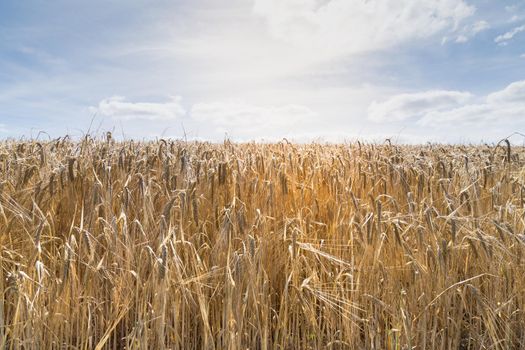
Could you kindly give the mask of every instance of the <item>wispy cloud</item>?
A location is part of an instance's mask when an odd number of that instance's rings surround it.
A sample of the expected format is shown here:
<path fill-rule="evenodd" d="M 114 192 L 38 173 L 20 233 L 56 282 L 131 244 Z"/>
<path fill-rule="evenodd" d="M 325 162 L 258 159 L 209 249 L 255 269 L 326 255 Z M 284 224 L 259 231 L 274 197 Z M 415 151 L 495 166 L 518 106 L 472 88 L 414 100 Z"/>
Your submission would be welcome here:
<path fill-rule="evenodd" d="M 28 46 L 20 46 L 15 49 L 15 51 L 26 56 L 27 57 L 35 60 L 35 61 L 45 65 L 48 67 L 59 67 L 65 65 L 66 61 L 62 58 L 54 56 L 43 50 L 34 47 Z"/>
<path fill-rule="evenodd" d="M 497 36 L 494 40 L 494 42 L 500 44 L 504 44 L 510 40 L 516 35 L 521 32 L 525 31 L 525 25 L 521 25 L 523 26 L 516 27 L 509 31 L 501 35 Z"/>
<path fill-rule="evenodd" d="M 0 133 L 6 133 L 8 132 L 7 128 L 5 124 L 0 124 Z"/>
<path fill-rule="evenodd" d="M 480 20 L 466 26 L 461 30 L 459 35 L 456 38 L 455 42 L 458 43 L 465 43 L 467 42 L 481 32 L 486 30 L 490 28 L 490 26 L 488 22 L 484 20 Z"/>
<path fill-rule="evenodd" d="M 166 102 L 157 103 L 149 102 L 128 102 L 125 97 L 119 96 L 114 96 L 109 98 L 102 100 L 97 107 L 90 107 L 90 111 L 99 115 L 109 117 L 115 120 L 142 120 L 161 121 L 177 120 L 184 116 L 187 113 L 181 104 L 181 97 L 177 96 Z"/>
<path fill-rule="evenodd" d="M 517 15 L 513 15 L 509 20 L 508 22 L 510 23 L 514 23 L 520 21 L 522 18 L 522 16 Z"/>
<path fill-rule="evenodd" d="M 383 102 L 374 101 L 370 106 L 368 110 L 368 118 L 373 121 L 377 122 L 390 121 L 400 121 L 412 118 L 420 117 L 434 110 L 441 110 L 461 105 L 473 97 L 471 93 L 456 91 L 433 90 L 429 91 L 416 93 L 409 93 L 396 95 Z"/>

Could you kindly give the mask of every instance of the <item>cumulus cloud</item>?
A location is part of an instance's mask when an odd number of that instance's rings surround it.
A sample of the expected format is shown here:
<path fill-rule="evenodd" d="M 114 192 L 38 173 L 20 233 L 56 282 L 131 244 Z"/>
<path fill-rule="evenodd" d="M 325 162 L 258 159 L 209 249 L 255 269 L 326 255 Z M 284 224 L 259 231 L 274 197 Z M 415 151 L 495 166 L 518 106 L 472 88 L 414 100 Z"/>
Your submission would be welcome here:
<path fill-rule="evenodd" d="M 97 107 L 90 107 L 90 111 L 100 116 L 108 117 L 113 120 L 130 121 L 128 129 L 150 127 L 154 126 L 145 124 L 149 121 L 156 121 L 155 126 L 165 127 L 175 120 L 179 120 L 184 117 L 184 121 L 192 132 L 202 133 L 211 139 L 223 137 L 225 133 L 237 138 L 250 139 L 270 138 L 275 137 L 280 138 L 294 131 L 296 127 L 302 126 L 306 123 L 318 121 L 318 114 L 306 106 L 295 104 L 289 104 L 273 106 L 251 104 L 240 100 L 222 100 L 211 102 L 201 102 L 193 104 L 187 112 L 181 104 L 181 96 L 163 103 L 141 102 L 130 102 L 123 97 L 115 96 L 101 101 Z"/>
<path fill-rule="evenodd" d="M 253 9 L 254 13 L 264 18 L 271 33 L 276 37 L 295 45 L 320 50 L 328 55 L 357 53 L 386 48 L 416 39 L 426 38 L 444 30 L 455 31 L 461 22 L 475 12 L 475 8 L 462 0 L 393 0 L 331 0 L 327 1 L 311 0 L 255 0 Z M 479 23 L 473 27 L 471 31 L 482 30 L 486 27 L 486 23 Z"/>
<path fill-rule="evenodd" d="M 457 91 L 435 90 L 423 92 L 400 94 L 392 97 L 383 102 L 374 101 L 368 108 L 368 115 L 369 119 L 377 122 L 388 121 L 400 121 L 412 118 L 420 117 L 434 110 L 441 110 L 461 105 L 469 100 L 472 96 L 470 93 Z"/>
<path fill-rule="evenodd" d="M 506 104 L 525 104 L 525 80 L 521 81 L 514 82 L 509 85 L 504 89 L 490 94 L 487 97 L 487 102 L 493 105 Z"/>
<path fill-rule="evenodd" d="M 472 94 L 466 92 L 448 91 L 427 93 L 404 94 L 394 96 L 382 103 L 373 103 L 369 109 L 369 118 L 378 121 L 389 121 L 402 120 L 412 117 L 417 117 L 416 123 L 421 126 L 430 126 L 434 127 L 445 126 L 461 126 L 474 125 L 480 127 L 506 123 L 511 124 L 523 119 L 525 112 L 525 80 L 511 83 L 503 89 L 475 99 Z M 476 99 L 476 103 L 471 102 Z"/>
<path fill-rule="evenodd" d="M 317 119 L 317 114 L 306 106 L 292 104 L 280 106 L 260 106 L 254 105 L 240 101 L 218 101 L 220 102 L 202 103 L 194 104 L 191 110 L 191 118 L 196 122 L 214 126 L 217 132 L 230 132 L 234 133 L 238 132 L 251 137 L 266 137 L 273 133 L 278 134 L 283 134 L 287 132 L 298 123 L 311 121 Z"/>
<path fill-rule="evenodd" d="M 525 31 L 525 25 L 521 25 L 523 26 L 516 27 L 509 31 L 501 35 L 497 36 L 494 40 L 494 42 L 500 44 L 504 44 L 506 43 L 519 33 Z"/>
<path fill-rule="evenodd" d="M 90 107 L 90 111 L 99 115 L 109 117 L 113 119 L 126 121 L 133 120 L 141 120 L 162 121 L 177 120 L 185 115 L 186 112 L 181 103 L 181 96 L 174 97 L 170 100 L 162 103 L 146 102 L 133 102 L 127 101 L 125 97 L 119 96 L 114 96 L 103 100 L 101 100 L 97 107 Z"/>

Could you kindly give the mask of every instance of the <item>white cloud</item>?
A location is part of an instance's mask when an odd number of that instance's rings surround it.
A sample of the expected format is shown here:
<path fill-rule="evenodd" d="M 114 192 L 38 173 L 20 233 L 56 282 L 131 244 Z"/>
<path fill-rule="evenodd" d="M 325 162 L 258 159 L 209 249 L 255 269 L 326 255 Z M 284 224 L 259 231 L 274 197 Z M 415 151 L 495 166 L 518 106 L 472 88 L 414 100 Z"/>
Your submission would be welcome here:
<path fill-rule="evenodd" d="M 525 31 L 525 25 L 521 25 L 523 26 L 516 27 L 509 31 L 503 34 L 498 36 L 494 39 L 495 43 L 501 44 L 505 44 L 506 42 L 510 40 L 516 35 L 521 32 Z"/>
<path fill-rule="evenodd" d="M 523 54 L 522 55 L 521 53 L 520 58 L 524 58 L 525 60 L 525 53 Z"/>
<path fill-rule="evenodd" d="M 434 111 L 427 114 L 417 122 L 422 126 L 432 126 L 436 127 L 443 126 L 454 126 L 459 127 L 472 126 L 489 128 L 498 123 L 502 125 L 507 123 L 516 122 L 525 115 L 525 104 L 517 105 L 510 105 L 506 104 L 500 105 L 495 105 L 487 103 L 468 105 L 455 109 L 444 111 Z"/>
<path fill-rule="evenodd" d="M 126 101 L 126 98 L 121 96 L 115 96 L 102 100 L 97 107 L 90 107 L 90 111 L 99 115 L 109 117 L 116 120 L 142 120 L 161 121 L 176 120 L 184 116 L 186 112 L 181 103 L 181 97 L 178 96 L 173 98 L 167 102 L 162 103 L 144 102 L 132 102 Z"/>
<path fill-rule="evenodd" d="M 0 133 L 7 133 L 8 131 L 6 126 L 4 125 L 6 124 L 0 124 Z"/>
<path fill-rule="evenodd" d="M 331 0 L 327 1 L 305 0 L 255 0 L 253 9 L 254 13 L 264 18 L 271 33 L 276 37 L 295 46 L 317 50 L 316 54 L 324 54 L 327 58 L 342 55 L 383 49 L 414 40 L 429 37 L 442 31 L 455 31 L 460 23 L 475 12 L 475 8 L 462 0 L 445 0 L 441 1 L 429 0 Z M 482 30 L 483 25 L 479 25 L 472 30 Z"/>
<path fill-rule="evenodd" d="M 522 16 L 517 15 L 513 15 L 509 20 L 508 22 L 510 23 L 514 23 L 522 19 Z"/>
<path fill-rule="evenodd" d="M 471 26 L 471 30 L 470 30 L 473 35 L 475 35 L 490 28 L 490 26 L 488 22 L 483 20 L 481 20 L 476 22 Z"/>
<path fill-rule="evenodd" d="M 455 43 L 465 43 L 470 39 L 465 35 L 459 35 L 456 39 Z"/>
<path fill-rule="evenodd" d="M 488 22 L 483 20 L 480 20 L 465 26 L 460 30 L 458 35 L 456 38 L 455 42 L 458 43 L 465 43 L 475 36 L 479 33 L 486 30 L 490 28 L 490 26 Z"/>
<path fill-rule="evenodd" d="M 489 94 L 487 97 L 487 102 L 492 105 L 511 104 L 520 104 L 525 105 L 525 80 L 521 81 L 514 82 L 509 85 L 505 89 Z"/>
<path fill-rule="evenodd" d="M 477 103 L 466 104 L 472 99 L 471 94 L 463 92 L 451 91 L 397 95 L 382 103 L 373 103 L 369 109 L 369 118 L 378 121 L 390 121 L 401 120 L 411 117 L 417 117 L 417 125 L 425 127 L 451 127 L 472 126 L 484 128 L 508 125 L 518 126 L 525 115 L 525 80 L 511 83 L 503 89 L 479 98 Z"/>
<path fill-rule="evenodd" d="M 490 26 L 488 22 L 483 20 L 482 20 L 475 22 L 472 26 L 472 32 L 475 34 L 490 28 Z"/>
<path fill-rule="evenodd" d="M 226 133 L 241 134 L 248 137 L 268 137 L 274 135 L 282 135 L 288 133 L 297 123 L 308 122 L 317 119 L 317 114 L 306 106 L 292 104 L 279 106 L 259 106 L 250 104 L 240 101 L 218 101 L 220 102 L 202 103 L 194 104 L 191 110 L 191 119 L 199 123 L 203 123 L 213 126 L 216 132 Z"/>
<path fill-rule="evenodd" d="M 466 103 L 472 96 L 470 93 L 457 91 L 435 90 L 423 92 L 400 94 L 392 97 L 384 102 L 379 102 L 375 101 L 368 107 L 368 118 L 373 121 L 379 122 L 386 121 L 400 121 L 412 118 L 420 117 L 434 110 L 441 110 L 451 108 Z"/>

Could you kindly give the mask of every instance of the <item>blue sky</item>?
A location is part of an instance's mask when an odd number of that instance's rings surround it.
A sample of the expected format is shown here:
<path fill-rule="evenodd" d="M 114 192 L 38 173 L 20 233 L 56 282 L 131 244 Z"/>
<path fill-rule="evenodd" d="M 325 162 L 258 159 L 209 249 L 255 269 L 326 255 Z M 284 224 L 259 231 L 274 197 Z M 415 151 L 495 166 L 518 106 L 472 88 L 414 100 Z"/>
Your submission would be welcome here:
<path fill-rule="evenodd" d="M 357 138 L 377 141 L 388 137 L 403 142 L 467 142 L 496 141 L 516 131 L 525 132 L 525 1 L 463 0 L 237 0 L 148 1 L 128 0 L 86 1 L 2 0 L 0 4 L 0 137 L 31 137 L 43 130 L 52 137 L 110 130 L 116 135 L 136 139 L 166 137 L 219 141 L 227 137 L 237 141 L 290 139 L 300 141 L 316 140 L 337 141 Z"/>

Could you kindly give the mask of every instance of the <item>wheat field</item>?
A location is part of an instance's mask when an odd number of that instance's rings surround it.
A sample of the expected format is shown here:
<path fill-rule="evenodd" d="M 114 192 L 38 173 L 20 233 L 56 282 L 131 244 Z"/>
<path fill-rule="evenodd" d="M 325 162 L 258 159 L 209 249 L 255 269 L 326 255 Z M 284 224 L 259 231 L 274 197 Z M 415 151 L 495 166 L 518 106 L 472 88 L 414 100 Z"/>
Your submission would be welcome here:
<path fill-rule="evenodd" d="M 525 348 L 525 235 L 525 149 L 508 144 L 474 146 L 367 144 L 293 144 L 287 141 L 272 144 L 223 142 L 219 144 L 165 140 L 146 142 L 114 141 L 108 133 L 106 138 L 87 137 L 76 141 L 66 137 L 47 142 L 10 140 L 0 142 L 0 294 L 0 349 L 494 349 Z"/>

